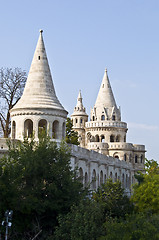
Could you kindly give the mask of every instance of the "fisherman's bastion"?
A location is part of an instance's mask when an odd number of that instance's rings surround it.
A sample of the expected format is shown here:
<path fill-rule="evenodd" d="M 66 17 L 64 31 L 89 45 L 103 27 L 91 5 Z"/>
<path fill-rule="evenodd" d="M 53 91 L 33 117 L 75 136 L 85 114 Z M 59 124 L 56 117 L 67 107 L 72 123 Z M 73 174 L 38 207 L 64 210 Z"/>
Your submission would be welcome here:
<path fill-rule="evenodd" d="M 134 174 L 138 171 L 144 169 L 145 149 L 145 145 L 139 145 L 126 142 L 127 127 L 127 123 L 121 121 L 121 115 L 120 108 L 117 107 L 106 68 L 96 101 L 89 118 L 83 105 L 81 92 L 78 94 L 77 103 L 71 116 L 73 123 L 73 129 L 78 132 L 79 138 L 80 146 L 74 145 L 70 145 L 71 149 L 71 164 L 72 168 L 78 167 L 78 173 L 86 187 L 89 183 L 91 190 L 96 189 L 108 178 L 112 178 L 115 182 L 118 178 L 128 193 L 130 193 L 132 184 L 135 182 Z M 45 49 L 43 38 L 43 31 L 40 29 L 40 35 L 33 58 L 23 94 L 19 101 L 11 110 L 11 139 L 23 140 L 24 136 L 29 138 L 34 132 L 35 140 L 38 140 L 38 130 L 44 127 L 53 141 L 60 142 L 65 136 L 66 119 L 68 113 L 61 104 L 56 95 L 49 66 Z M 0 158 L 8 150 L 5 138 L 0 138 Z"/>

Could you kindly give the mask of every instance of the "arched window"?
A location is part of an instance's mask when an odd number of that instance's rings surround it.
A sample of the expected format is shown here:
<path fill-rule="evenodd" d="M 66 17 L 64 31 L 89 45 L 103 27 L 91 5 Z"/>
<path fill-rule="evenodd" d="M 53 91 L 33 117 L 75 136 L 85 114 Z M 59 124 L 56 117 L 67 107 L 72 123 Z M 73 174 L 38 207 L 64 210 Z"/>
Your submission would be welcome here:
<path fill-rule="evenodd" d="M 103 114 L 101 117 L 101 120 L 105 120 L 105 116 Z"/>
<path fill-rule="evenodd" d="M 103 183 L 103 171 L 101 169 L 100 176 L 100 187 Z"/>
<path fill-rule="evenodd" d="M 122 177 L 122 186 L 125 187 L 125 177 L 123 172 Z"/>
<path fill-rule="evenodd" d="M 96 135 L 95 138 L 95 142 L 99 142 L 99 135 Z"/>
<path fill-rule="evenodd" d="M 12 139 L 15 139 L 16 135 L 16 122 L 14 120 L 12 123 Z"/>
<path fill-rule="evenodd" d="M 112 172 L 110 172 L 110 173 L 110 177 L 112 180 L 113 176 Z"/>
<path fill-rule="evenodd" d="M 59 122 L 56 120 L 55 120 L 52 125 L 52 137 L 55 139 L 59 139 Z"/>
<path fill-rule="evenodd" d="M 117 173 L 115 173 L 115 183 L 117 180 Z"/>
<path fill-rule="evenodd" d="M 75 122 L 76 123 L 78 123 L 78 119 L 76 117 Z"/>
<path fill-rule="evenodd" d="M 107 177 L 105 173 L 104 178 L 104 182 L 106 182 Z"/>
<path fill-rule="evenodd" d="M 128 155 L 124 154 L 124 161 L 127 161 L 127 156 Z"/>
<path fill-rule="evenodd" d="M 88 175 L 86 171 L 85 176 L 85 187 L 89 186 L 88 185 Z"/>
<path fill-rule="evenodd" d="M 111 135 L 110 138 L 110 142 L 114 142 L 114 137 L 115 139 L 114 135 Z"/>
<path fill-rule="evenodd" d="M 116 142 L 120 142 L 120 135 L 117 135 L 116 140 Z"/>
<path fill-rule="evenodd" d="M 128 175 L 126 173 L 126 188 L 128 188 Z"/>
<path fill-rule="evenodd" d="M 65 138 L 65 130 L 66 126 L 65 122 L 63 122 L 62 129 L 62 138 Z"/>
<path fill-rule="evenodd" d="M 104 135 L 101 135 L 101 142 L 105 142 L 105 139 Z"/>
<path fill-rule="evenodd" d="M 143 163 L 143 155 L 141 155 L 141 163 Z"/>
<path fill-rule="evenodd" d="M 93 121 L 95 121 L 95 117 L 93 115 L 92 120 Z"/>
<path fill-rule="evenodd" d="M 82 184 L 83 184 L 83 170 L 80 166 L 79 171 L 79 179 Z"/>
<path fill-rule="evenodd" d="M 33 121 L 29 119 L 27 119 L 26 121 L 25 119 L 24 126 L 24 137 L 29 138 L 31 138 L 33 135 Z"/>
<path fill-rule="evenodd" d="M 83 120 L 81 117 L 80 122 L 82 125 Z"/>
<path fill-rule="evenodd" d="M 138 158 L 136 154 L 135 156 L 135 163 L 139 162 L 138 161 Z"/>
<path fill-rule="evenodd" d="M 124 142 L 126 142 L 126 136 L 124 136 Z"/>
<path fill-rule="evenodd" d="M 92 175 L 92 189 L 96 189 L 96 172 L 94 168 Z"/>
<path fill-rule="evenodd" d="M 115 115 L 114 116 L 113 114 L 112 119 L 114 122 L 116 118 L 115 119 Z"/>

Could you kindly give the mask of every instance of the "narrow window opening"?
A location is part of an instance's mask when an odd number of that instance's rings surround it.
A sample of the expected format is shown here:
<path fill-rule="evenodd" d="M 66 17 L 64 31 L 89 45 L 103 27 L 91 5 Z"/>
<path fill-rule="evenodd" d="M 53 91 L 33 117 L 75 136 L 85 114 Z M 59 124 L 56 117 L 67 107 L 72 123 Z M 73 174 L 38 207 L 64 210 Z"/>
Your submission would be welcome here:
<path fill-rule="evenodd" d="M 38 56 L 38 60 L 40 60 L 40 56 Z"/>

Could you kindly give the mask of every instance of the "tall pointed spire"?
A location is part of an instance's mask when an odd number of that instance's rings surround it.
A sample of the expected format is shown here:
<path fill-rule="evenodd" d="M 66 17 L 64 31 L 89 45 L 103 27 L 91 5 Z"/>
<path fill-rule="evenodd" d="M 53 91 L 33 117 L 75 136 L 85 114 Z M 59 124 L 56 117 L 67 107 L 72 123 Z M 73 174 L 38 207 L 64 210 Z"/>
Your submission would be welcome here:
<path fill-rule="evenodd" d="M 91 119 L 102 120 L 115 120 L 119 121 L 121 120 L 120 109 L 118 109 L 116 104 L 112 89 L 110 83 L 107 72 L 107 70 L 106 68 L 104 74 L 103 78 L 99 91 L 94 107 L 91 111 Z"/>
<path fill-rule="evenodd" d="M 117 107 L 116 104 L 115 100 L 111 87 L 107 72 L 107 69 L 105 69 L 105 71 L 101 85 L 96 101 L 95 106 L 97 107 L 99 105 L 107 108 L 112 107 Z"/>
<path fill-rule="evenodd" d="M 40 34 L 36 48 L 33 58 L 29 73 L 23 94 L 21 98 L 12 110 L 16 109 L 27 108 L 48 108 L 55 109 L 64 110 L 63 106 L 62 106 L 57 97 L 55 91 L 48 62 L 44 43 L 42 34 L 43 30 L 40 30 Z"/>
<path fill-rule="evenodd" d="M 87 115 L 85 112 L 85 107 L 83 105 L 82 99 L 81 90 L 80 90 L 78 95 L 77 102 L 76 106 L 75 106 L 73 115 L 78 113 L 79 112 L 81 114 Z"/>

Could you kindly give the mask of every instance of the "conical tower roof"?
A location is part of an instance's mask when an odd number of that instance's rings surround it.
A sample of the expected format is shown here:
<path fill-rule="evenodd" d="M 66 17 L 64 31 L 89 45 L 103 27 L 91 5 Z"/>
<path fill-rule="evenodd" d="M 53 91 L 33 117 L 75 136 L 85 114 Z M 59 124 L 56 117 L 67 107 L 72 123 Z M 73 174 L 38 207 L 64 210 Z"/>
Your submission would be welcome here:
<path fill-rule="evenodd" d="M 36 48 L 30 69 L 26 83 L 23 94 L 21 98 L 11 111 L 17 110 L 20 109 L 40 109 L 38 108 L 52 109 L 61 110 L 66 112 L 61 104 L 58 99 L 56 95 L 53 83 L 49 66 L 47 57 L 44 43 L 42 34 L 43 30 L 40 30 L 40 34 Z"/>
<path fill-rule="evenodd" d="M 117 108 L 115 100 L 111 87 L 107 72 L 107 69 L 105 69 L 105 71 L 101 85 L 98 95 L 96 100 L 95 107 L 101 106 L 105 108 L 108 108 L 113 107 Z"/>
<path fill-rule="evenodd" d="M 79 115 L 83 115 L 88 116 L 86 113 L 86 110 L 84 106 L 83 105 L 82 97 L 81 92 L 81 91 L 80 89 L 77 99 L 77 103 L 74 109 L 74 111 L 72 115 L 71 116 Z"/>

